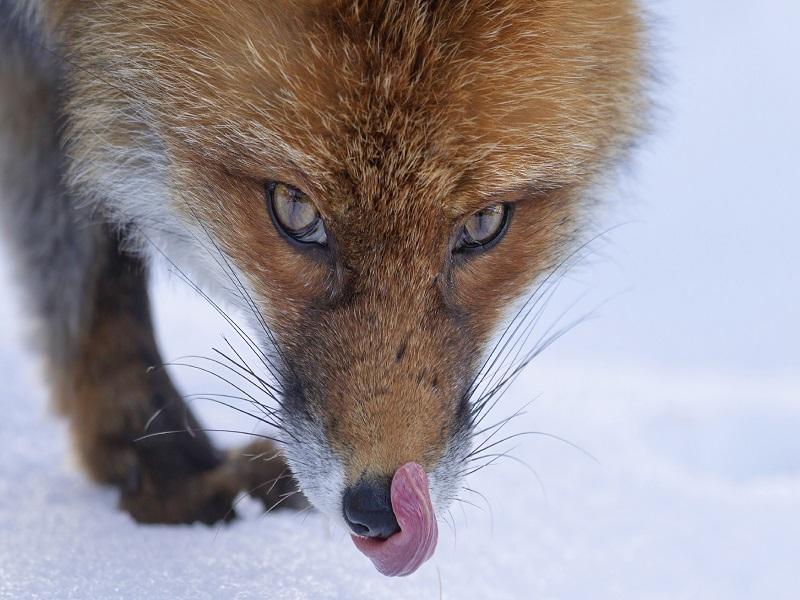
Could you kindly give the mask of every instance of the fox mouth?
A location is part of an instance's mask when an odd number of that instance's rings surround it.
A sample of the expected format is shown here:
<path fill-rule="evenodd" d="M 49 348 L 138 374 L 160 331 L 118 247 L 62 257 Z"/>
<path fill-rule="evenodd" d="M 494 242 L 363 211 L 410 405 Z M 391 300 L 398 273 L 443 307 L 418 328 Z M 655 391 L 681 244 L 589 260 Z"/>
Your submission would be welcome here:
<path fill-rule="evenodd" d="M 351 536 L 355 546 L 372 561 L 378 571 L 387 576 L 404 576 L 412 574 L 433 555 L 438 541 L 438 528 L 430 495 L 428 479 L 424 469 L 418 463 L 407 463 L 397 470 L 392 479 L 390 496 L 392 509 L 400 529 L 385 539 L 381 539 L 356 535 Z"/>

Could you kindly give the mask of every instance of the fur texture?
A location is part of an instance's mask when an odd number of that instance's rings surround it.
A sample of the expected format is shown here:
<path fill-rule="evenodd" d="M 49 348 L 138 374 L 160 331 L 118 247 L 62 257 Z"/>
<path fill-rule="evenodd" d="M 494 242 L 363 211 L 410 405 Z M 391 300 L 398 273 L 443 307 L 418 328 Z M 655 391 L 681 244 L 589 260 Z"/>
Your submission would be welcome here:
<path fill-rule="evenodd" d="M 467 393 L 487 342 L 508 306 L 564 254 L 580 226 L 584 193 L 625 156 L 644 118 L 641 17 L 633 0 L 508 0 L 396 1 L 352 0 L 210 1 L 39 0 L 25 5 L 41 43 L 61 58 L 66 161 L 52 136 L 26 136 L 26 143 L 40 143 L 26 158 L 48 148 L 46 160 L 66 167 L 64 179 L 58 170 L 46 193 L 22 188 L 11 195 L 17 205 L 45 196 L 52 212 L 69 197 L 68 221 L 87 210 L 140 235 L 127 238 L 130 246 L 143 253 L 153 244 L 208 288 L 245 310 L 265 352 L 280 364 L 285 452 L 303 490 L 318 507 L 338 519 L 344 487 L 365 474 L 386 475 L 410 460 L 424 465 L 432 478 L 432 496 L 439 512 L 456 495 L 469 447 L 471 422 Z M 265 208 L 264 187 L 267 181 L 282 181 L 306 192 L 324 218 L 331 244 L 329 253 L 299 251 L 275 229 Z M 453 238 L 470 214 L 500 202 L 514 205 L 511 225 L 501 242 L 483 254 L 453 255 Z M 70 268 L 79 304 L 90 257 Z M 36 295 L 42 296 L 42 266 L 25 264 Z M 27 158 L 21 183 L 26 186 L 42 166 Z M 28 118 L 53 123 L 50 100 Z M 78 231 L 71 221 L 48 238 L 51 244 Z M 30 215 L 14 228 L 26 232 L 37 223 Z M 36 242 L 18 239 L 24 257 Z"/>

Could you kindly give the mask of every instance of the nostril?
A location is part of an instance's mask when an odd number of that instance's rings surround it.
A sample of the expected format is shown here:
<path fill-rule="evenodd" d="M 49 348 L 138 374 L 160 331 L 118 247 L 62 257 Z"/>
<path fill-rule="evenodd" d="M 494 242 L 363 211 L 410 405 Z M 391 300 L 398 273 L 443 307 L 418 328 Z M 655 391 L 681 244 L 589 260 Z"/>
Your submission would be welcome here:
<path fill-rule="evenodd" d="M 363 478 L 345 491 L 343 499 L 343 510 L 345 519 L 348 525 L 355 534 L 365 537 L 386 539 L 400 530 L 391 505 L 390 492 L 391 479 L 385 478 Z"/>

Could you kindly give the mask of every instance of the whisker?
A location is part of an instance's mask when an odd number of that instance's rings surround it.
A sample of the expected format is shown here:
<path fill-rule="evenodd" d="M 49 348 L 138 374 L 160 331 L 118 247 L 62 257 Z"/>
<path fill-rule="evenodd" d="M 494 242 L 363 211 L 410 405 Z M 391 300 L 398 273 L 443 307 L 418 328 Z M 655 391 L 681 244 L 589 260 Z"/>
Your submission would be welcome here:
<path fill-rule="evenodd" d="M 598 233 L 578 246 L 551 268 L 543 280 L 534 289 L 504 329 L 494 348 L 477 372 L 472 383 L 468 388 L 471 393 L 481 383 L 476 381 L 479 377 L 483 379 L 487 373 L 493 371 L 493 367 L 499 355 L 491 359 L 507 335 L 511 330 L 510 340 L 525 318 L 519 319 L 526 312 L 530 312 L 529 303 L 536 298 L 538 293 L 543 290 L 554 277 L 561 278 L 587 257 L 582 253 L 598 240 L 603 238 L 611 232 L 628 223 L 623 223 L 608 228 Z"/>
<path fill-rule="evenodd" d="M 558 288 L 552 281 L 559 285 L 562 278 L 559 266 L 546 276 L 544 280 L 537 285 L 516 314 L 509 323 L 492 351 L 494 357 L 489 365 L 484 364 L 479 371 L 480 378 L 469 387 L 470 393 L 474 393 L 483 383 L 487 376 L 497 371 L 498 361 L 501 365 L 508 354 L 508 346 L 516 347 L 515 337 L 519 331 L 526 323 L 530 314 L 535 310 L 544 297 L 551 288 Z M 545 300 L 544 305 L 548 304 Z M 508 338 L 504 339 L 507 334 Z"/>
<path fill-rule="evenodd" d="M 225 377 L 209 369 L 189 363 L 181 362 L 168 362 L 163 364 L 164 367 L 181 367 L 196 370 L 207 374 L 227 384 L 243 394 L 252 402 L 260 404 L 252 395 Z"/>
<path fill-rule="evenodd" d="M 585 315 L 557 331 L 548 338 L 537 343 L 533 350 L 493 389 L 489 393 L 486 399 L 480 401 L 475 416 L 474 426 L 478 426 L 486 417 L 496 405 L 507 390 L 525 368 L 537 357 L 559 339 L 576 327 L 592 318 L 592 315 Z M 491 404 L 486 408 L 490 400 Z"/>
<path fill-rule="evenodd" d="M 442 516 L 441 521 L 447 524 L 451 531 L 455 539 L 456 531 L 455 524 L 453 519 L 452 512 L 448 509 L 447 513 L 451 519 L 449 521 L 444 513 Z"/>
<path fill-rule="evenodd" d="M 214 541 L 215 541 L 223 525 L 234 511 L 237 506 L 246 498 L 250 496 L 253 492 L 257 491 L 272 482 L 272 487 L 268 490 L 267 494 L 271 493 L 277 483 L 277 481 L 285 477 L 283 473 L 287 470 L 285 469 L 280 476 L 266 481 L 258 485 L 244 493 L 240 494 L 238 498 L 235 499 L 230 508 L 221 519 L 214 537 Z"/>
<path fill-rule="evenodd" d="M 281 423 L 267 418 L 261 417 L 234 405 L 225 402 L 214 398 L 203 396 L 197 396 L 192 399 L 195 400 L 203 400 L 217 404 L 231 409 L 232 410 L 250 417 L 259 422 L 283 430 Z"/>
<path fill-rule="evenodd" d="M 189 428 L 192 430 L 207 433 L 223 433 L 238 434 L 269 440 L 281 444 L 285 441 L 275 437 L 256 433 L 237 430 L 223 429 L 197 428 Z M 139 442 L 147 439 L 167 435 L 184 434 L 190 432 L 185 429 L 178 430 L 174 430 L 150 433 L 134 438 L 133 442 Z"/>
<path fill-rule="evenodd" d="M 281 392 L 276 388 L 257 375 L 252 369 L 233 360 L 228 355 L 213 346 L 212 351 L 221 357 L 226 368 L 241 375 L 243 372 L 247 377 L 242 376 L 252 384 L 266 394 L 275 401 L 280 403 L 278 396 Z M 210 357 L 201 357 L 208 361 Z"/>
<path fill-rule="evenodd" d="M 463 477 L 467 477 L 477 472 L 482 469 L 492 465 L 496 463 L 504 455 L 500 454 L 498 455 L 493 455 L 492 454 L 493 458 L 487 462 L 483 464 L 476 466 L 472 468 L 466 469 L 459 471 L 459 475 Z"/>
<path fill-rule="evenodd" d="M 179 357 L 168 363 L 162 363 L 166 366 L 187 366 L 193 363 L 178 362 L 189 359 L 209 362 L 221 367 L 227 371 L 242 378 L 246 382 L 267 395 L 274 400 L 278 399 L 268 390 L 263 389 L 257 382 L 251 379 L 247 373 L 243 373 L 231 365 L 215 358 L 199 355 L 185 355 Z"/>
<path fill-rule="evenodd" d="M 276 394 L 280 394 L 281 390 L 275 387 L 256 374 L 254 370 L 248 364 L 227 338 L 227 337 L 223 335 L 223 340 L 234 355 L 238 358 L 240 366 L 264 383 L 264 385 L 270 387 Z M 235 363 L 232 359 L 220 351 L 215 349 L 218 352 L 232 362 Z M 277 379 L 275 384 L 280 385 Z M 274 377 L 275 374 L 269 373 Z"/>
<path fill-rule="evenodd" d="M 245 301 L 252 313 L 256 318 L 268 339 L 280 356 L 284 365 L 288 366 L 296 380 L 297 377 L 292 368 L 290 363 L 283 354 L 280 347 L 270 329 L 263 314 L 258 307 L 241 280 L 237 272 L 231 264 L 226 254 L 222 250 L 208 229 L 206 225 L 199 217 L 192 207 L 187 204 L 187 207 L 192 214 L 210 242 L 216 250 L 219 256 L 225 263 L 224 268 L 209 250 L 208 253 L 221 269 L 222 268 L 228 278 L 240 292 L 240 297 Z M 287 379 L 281 372 L 281 379 Z M 280 374 L 280 369 L 275 368 Z"/>
<path fill-rule="evenodd" d="M 140 236 L 148 242 L 156 251 L 161 256 L 166 260 L 178 277 L 188 285 L 218 313 L 232 328 L 242 340 L 259 359 L 265 367 L 269 370 L 272 363 L 266 355 L 238 323 L 237 323 L 193 281 L 144 231 L 139 228 L 138 231 Z"/>
<path fill-rule="evenodd" d="M 503 427 L 507 423 L 528 413 L 526 409 L 536 401 L 540 399 L 542 395 L 540 394 L 526 403 L 511 415 L 492 425 L 474 432 L 474 437 L 477 437 L 487 432 L 499 427 Z"/>
<path fill-rule="evenodd" d="M 263 512 L 262 517 L 270 513 L 289 498 L 300 493 L 300 489 L 296 489 L 296 490 L 283 494 L 275 503 Z"/>
<path fill-rule="evenodd" d="M 540 436 L 552 439 L 563 443 L 576 450 L 600 466 L 600 461 L 593 455 L 591 453 L 580 446 L 558 435 L 540 431 L 525 431 L 510 435 L 482 449 L 487 450 L 503 442 L 516 438 L 526 436 Z M 470 459 L 474 460 L 478 457 L 473 450 L 468 456 Z"/>
<path fill-rule="evenodd" d="M 551 301 L 560 287 L 564 277 L 560 277 L 551 284 L 550 289 L 545 291 L 538 302 L 531 306 L 531 312 L 540 303 L 537 312 L 529 320 L 530 313 L 525 316 L 521 324 L 527 321 L 527 324 L 505 354 L 486 384 L 486 388 L 490 388 L 496 384 L 498 376 L 501 380 L 508 374 L 508 370 L 519 360 L 520 354 L 524 349 L 535 331 Z M 563 315 L 558 317 L 551 326 L 551 328 L 558 324 L 563 317 L 579 303 L 582 298 L 578 298 L 564 311 Z"/>
<path fill-rule="evenodd" d="M 467 486 L 462 486 L 462 489 L 475 495 L 482 499 L 486 505 L 488 514 L 490 519 L 490 530 L 493 534 L 494 530 L 494 515 L 493 510 L 491 504 L 486 496 L 480 492 L 474 489 Z"/>

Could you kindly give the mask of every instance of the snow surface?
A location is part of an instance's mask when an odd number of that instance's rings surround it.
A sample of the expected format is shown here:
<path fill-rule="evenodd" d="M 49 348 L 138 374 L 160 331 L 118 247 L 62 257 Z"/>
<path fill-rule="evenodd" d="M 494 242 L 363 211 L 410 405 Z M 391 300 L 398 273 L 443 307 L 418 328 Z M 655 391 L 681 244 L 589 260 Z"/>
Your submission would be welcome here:
<path fill-rule="evenodd" d="M 510 393 L 497 418 L 539 397 L 509 431 L 537 430 L 561 436 L 592 454 L 598 463 L 561 441 L 541 436 L 521 437 L 513 454 L 536 470 L 542 486 L 528 468 L 512 461 L 499 462 L 471 476 L 469 486 L 487 498 L 468 492 L 440 526 L 441 540 L 436 556 L 415 575 L 402 580 L 382 578 L 341 531 L 332 529 L 321 515 L 277 512 L 262 516 L 256 503 L 242 503 L 239 520 L 228 526 L 140 526 L 115 508 L 116 494 L 88 483 L 68 460 L 64 423 L 48 414 L 28 356 L 15 349 L 13 326 L 0 333 L 0 375 L 4 384 L 3 418 L 0 422 L 0 598 L 537 598 L 612 599 L 798 598 L 800 543 L 800 379 L 697 376 L 671 372 L 557 365 L 543 358 Z M 214 321 L 203 307 L 181 292 L 161 292 L 158 313 L 169 354 L 214 342 Z M 197 405 L 206 423 L 236 425 L 231 416 Z M 197 390 L 198 380 L 176 372 L 184 391 Z M 4 306 L 3 323 L 16 323 L 12 310 Z M 207 334 L 190 327 L 196 322 L 209 323 Z"/>

